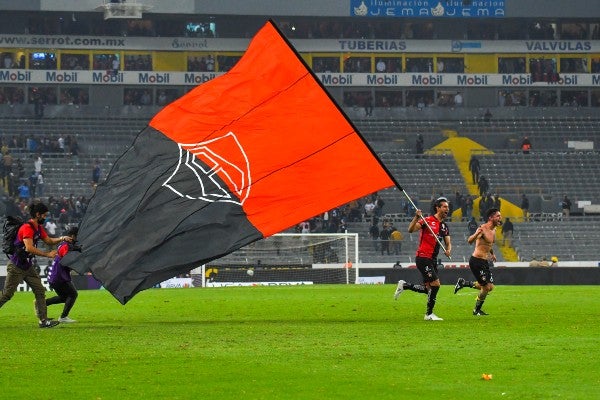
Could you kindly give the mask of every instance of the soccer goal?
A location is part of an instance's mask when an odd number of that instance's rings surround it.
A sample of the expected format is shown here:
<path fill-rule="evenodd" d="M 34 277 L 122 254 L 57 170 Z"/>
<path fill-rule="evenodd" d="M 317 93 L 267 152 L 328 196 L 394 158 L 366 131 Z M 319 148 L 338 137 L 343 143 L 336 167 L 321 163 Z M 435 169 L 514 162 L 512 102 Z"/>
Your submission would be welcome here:
<path fill-rule="evenodd" d="M 196 278 L 193 286 L 203 285 L 207 287 L 257 285 L 294 285 L 327 283 L 348 284 L 357 283 L 359 272 L 359 262 L 358 233 L 325 234 L 321 233 L 298 234 L 280 233 L 253 243 L 222 258 L 213 261 L 193 271 Z"/>

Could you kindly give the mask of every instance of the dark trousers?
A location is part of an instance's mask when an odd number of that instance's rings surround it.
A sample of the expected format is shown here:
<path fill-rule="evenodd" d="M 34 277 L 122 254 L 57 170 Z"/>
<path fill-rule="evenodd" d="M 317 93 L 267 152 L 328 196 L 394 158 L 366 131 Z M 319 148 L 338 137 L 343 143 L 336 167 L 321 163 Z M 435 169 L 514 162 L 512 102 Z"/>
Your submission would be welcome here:
<path fill-rule="evenodd" d="M 58 294 L 55 296 L 46 300 L 46 304 L 47 306 L 64 303 L 65 304 L 61 315 L 61 319 L 67 317 L 76 300 L 78 296 L 78 292 L 70 280 L 69 282 L 64 282 L 53 284 L 51 284 L 51 288 Z"/>

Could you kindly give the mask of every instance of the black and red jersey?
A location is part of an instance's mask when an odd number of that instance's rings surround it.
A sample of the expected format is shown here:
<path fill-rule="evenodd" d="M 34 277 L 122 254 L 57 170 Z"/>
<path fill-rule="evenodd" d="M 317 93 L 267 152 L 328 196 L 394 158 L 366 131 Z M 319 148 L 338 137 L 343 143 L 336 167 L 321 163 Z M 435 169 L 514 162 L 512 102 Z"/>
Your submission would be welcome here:
<path fill-rule="evenodd" d="M 440 246 L 436 238 L 427 227 L 422 219 L 417 223 L 420 225 L 421 229 L 419 240 L 419 245 L 416 252 L 416 256 L 428 258 L 432 259 L 437 258 Z M 440 221 L 433 215 L 424 218 L 425 220 L 437 237 L 443 242 L 445 236 L 449 236 L 449 230 L 448 226 L 444 221 Z"/>

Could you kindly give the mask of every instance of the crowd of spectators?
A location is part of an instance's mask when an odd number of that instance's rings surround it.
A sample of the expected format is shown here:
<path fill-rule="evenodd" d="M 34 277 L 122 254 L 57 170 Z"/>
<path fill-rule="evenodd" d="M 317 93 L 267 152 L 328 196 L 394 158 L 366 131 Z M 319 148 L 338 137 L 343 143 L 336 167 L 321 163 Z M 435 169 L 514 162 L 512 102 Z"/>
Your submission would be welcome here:
<path fill-rule="evenodd" d="M 8 137 L 0 135 L 0 145 L 2 154 L 6 154 L 10 152 L 29 153 L 30 155 L 42 153 L 56 153 L 68 155 L 78 155 L 79 151 L 79 145 L 76 136 L 68 134 L 66 135 L 44 135 L 40 137 L 36 135 L 29 135 L 21 134 Z"/>
<path fill-rule="evenodd" d="M 79 224 L 84 215 L 87 210 L 89 199 L 85 196 L 77 196 L 71 194 L 67 197 L 56 197 L 52 196 L 42 199 L 49 208 L 49 216 L 47 222 L 57 226 L 51 230 L 55 232 L 58 236 L 62 232 L 66 231 L 68 226 Z M 19 216 L 24 219 L 29 218 L 29 214 L 28 207 L 32 204 L 34 197 L 27 199 L 8 195 L 3 198 L 6 215 Z"/>
<path fill-rule="evenodd" d="M 123 104 L 126 105 L 147 106 L 153 104 L 153 94 L 152 90 L 140 88 L 140 89 L 129 88 L 124 90 Z"/>
<path fill-rule="evenodd" d="M 90 68 L 89 56 L 86 54 L 76 54 L 62 53 L 61 56 L 60 66 L 62 70 L 89 70 Z"/>
<path fill-rule="evenodd" d="M 42 152 L 64 154 L 70 156 L 77 156 L 79 151 L 77 139 L 70 135 L 54 137 L 46 135 L 40 137 L 20 135 L 7 139 L 2 138 L 0 146 L 0 184 L 11 199 L 16 199 L 27 204 L 31 199 L 44 196 L 45 192 L 46 178 L 43 169 Z M 26 171 L 26 164 L 35 166 L 32 171 Z M 32 158 L 32 162 L 22 158 Z"/>
<path fill-rule="evenodd" d="M 187 70 L 190 72 L 215 72 L 215 58 L 210 53 L 204 57 L 193 56 L 189 56 L 187 62 Z"/>
<path fill-rule="evenodd" d="M 136 55 L 125 55 L 124 60 L 124 71 L 152 71 L 152 56 L 149 54 L 140 54 Z"/>
<path fill-rule="evenodd" d="M 23 104 L 25 101 L 25 95 L 23 89 L 19 87 L 14 87 L 8 86 L 6 87 L 0 87 L 0 104 Z"/>

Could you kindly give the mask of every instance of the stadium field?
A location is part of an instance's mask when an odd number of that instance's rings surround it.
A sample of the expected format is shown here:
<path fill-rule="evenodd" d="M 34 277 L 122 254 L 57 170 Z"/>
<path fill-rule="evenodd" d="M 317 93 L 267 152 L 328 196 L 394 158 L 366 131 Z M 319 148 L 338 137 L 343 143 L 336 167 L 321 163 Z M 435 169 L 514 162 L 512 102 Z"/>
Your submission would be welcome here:
<path fill-rule="evenodd" d="M 123 307 L 107 291 L 82 291 L 70 316 L 79 322 L 50 329 L 39 329 L 34 320 L 31 293 L 19 293 L 0 310 L 0 398 L 5 399 L 375 399 L 600 399 L 600 370 L 597 357 L 600 349 L 600 286 L 498 286 L 483 307 L 491 315 L 477 318 L 471 315 L 476 291 L 464 289 L 454 296 L 451 284 L 442 287 L 435 312 L 445 321 L 423 321 L 425 296 L 407 291 L 394 302 L 392 285 L 324 285 L 285 287 L 245 287 L 202 289 L 155 289 L 144 291 Z M 51 306 L 48 315 L 57 318 L 62 306 Z M 491 380 L 482 379 L 483 373 L 493 375 Z"/>

